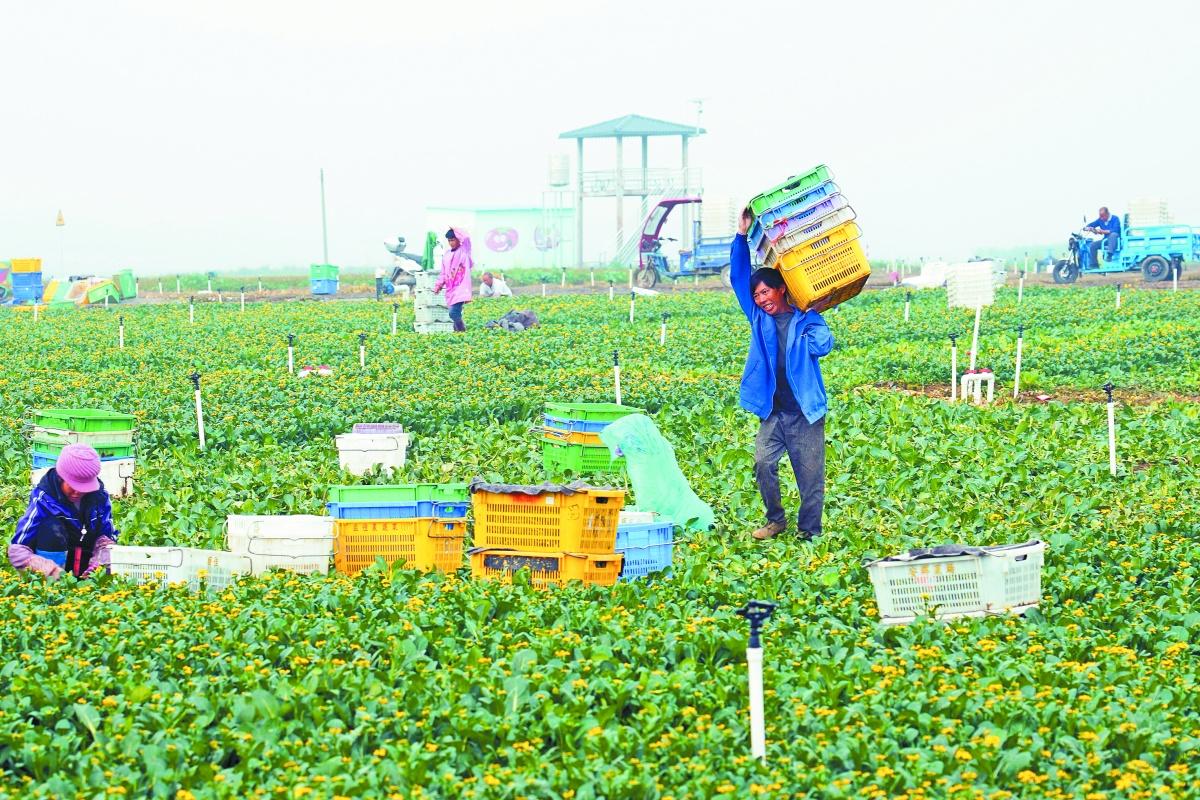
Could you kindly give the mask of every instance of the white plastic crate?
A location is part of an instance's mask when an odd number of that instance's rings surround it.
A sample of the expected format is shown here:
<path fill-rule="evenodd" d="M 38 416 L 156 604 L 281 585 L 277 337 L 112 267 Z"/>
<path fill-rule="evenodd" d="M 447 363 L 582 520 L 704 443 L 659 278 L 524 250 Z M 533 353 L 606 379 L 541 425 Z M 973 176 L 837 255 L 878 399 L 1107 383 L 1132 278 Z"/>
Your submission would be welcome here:
<path fill-rule="evenodd" d="M 401 468 L 405 465 L 408 442 L 407 433 L 400 432 L 391 434 L 344 434 L 336 436 L 335 440 L 339 454 L 339 461 L 342 468 L 354 475 L 361 476 L 374 467 L 378 466 L 387 471 Z"/>
<path fill-rule="evenodd" d="M 176 583 L 185 583 L 193 590 L 199 589 L 202 580 L 210 591 L 220 591 L 230 586 L 238 575 L 251 573 L 252 566 L 248 557 L 224 551 L 174 547 L 152 547 L 113 545 L 110 549 L 110 572 L 128 578 L 139 584 L 156 583 L 161 587 Z"/>
<path fill-rule="evenodd" d="M 450 323 L 449 311 L 446 306 L 417 306 L 414 311 L 415 317 L 415 321 L 419 323 Z"/>
<path fill-rule="evenodd" d="M 101 461 L 101 471 L 99 477 L 110 496 L 114 498 L 126 497 L 133 494 L 134 488 L 133 478 L 135 467 L 135 458 Z M 36 486 L 51 468 L 39 468 L 31 471 L 31 485 Z"/>
<path fill-rule="evenodd" d="M 905 624 L 924 614 L 933 614 L 939 619 L 1007 613 L 1019 613 L 1037 606 L 1041 596 L 1041 577 L 1045 546 L 1043 542 L 1032 541 L 1022 544 L 981 548 L 986 552 L 932 557 L 914 557 L 904 554 L 874 561 L 867 566 L 874 587 L 881 622 L 885 624 Z"/>
<path fill-rule="evenodd" d="M 622 509 L 619 514 L 619 525 L 636 524 L 653 524 L 656 520 L 656 514 L 652 511 L 644 511 L 632 509 Z"/>
<path fill-rule="evenodd" d="M 433 288 L 440 276 L 440 271 L 436 270 L 413 272 L 415 283 L 415 289 L 417 293 L 426 292 L 432 293 Z"/>
<path fill-rule="evenodd" d="M 430 323 L 415 322 L 414 329 L 418 334 L 443 333 L 451 333 L 454 329 L 453 323 L 434 322 Z"/>
<path fill-rule="evenodd" d="M 329 517 L 313 515 L 229 515 L 226 524 L 226 540 L 231 552 L 249 557 L 254 576 L 273 568 L 284 569 L 302 574 L 327 574 L 333 552 L 334 520 Z"/>
<path fill-rule="evenodd" d="M 948 267 L 946 280 L 948 304 L 951 308 L 959 307 L 972 309 L 983 306 L 989 306 L 994 302 L 995 288 L 993 273 L 994 264 L 991 260 L 954 264 Z"/>
<path fill-rule="evenodd" d="M 62 429 L 33 426 L 33 435 L 55 443 L 65 445 L 82 442 L 93 445 L 97 443 L 108 444 L 134 444 L 134 430 L 85 432 L 73 431 Z"/>

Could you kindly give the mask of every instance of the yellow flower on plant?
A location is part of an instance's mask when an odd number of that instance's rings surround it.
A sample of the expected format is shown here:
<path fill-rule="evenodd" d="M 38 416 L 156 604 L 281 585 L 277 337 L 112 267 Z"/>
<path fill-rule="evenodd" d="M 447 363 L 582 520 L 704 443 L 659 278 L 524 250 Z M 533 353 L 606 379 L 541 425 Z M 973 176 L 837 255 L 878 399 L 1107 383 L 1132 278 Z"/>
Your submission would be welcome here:
<path fill-rule="evenodd" d="M 1000 747 L 1001 741 L 1000 737 L 994 734 L 988 734 L 983 739 L 984 747 L 995 748 Z"/>
<path fill-rule="evenodd" d="M 958 748 L 955 753 L 956 760 L 963 762 L 967 762 L 973 759 L 970 752 L 962 748 Z"/>

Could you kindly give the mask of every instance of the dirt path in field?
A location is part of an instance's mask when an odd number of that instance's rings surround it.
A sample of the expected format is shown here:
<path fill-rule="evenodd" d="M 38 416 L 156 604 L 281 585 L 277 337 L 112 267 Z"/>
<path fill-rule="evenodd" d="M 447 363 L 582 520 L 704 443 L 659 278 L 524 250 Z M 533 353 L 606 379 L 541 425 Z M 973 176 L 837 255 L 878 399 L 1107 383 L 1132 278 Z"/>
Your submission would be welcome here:
<path fill-rule="evenodd" d="M 1032 404 L 1056 402 L 1065 403 L 1105 403 L 1106 396 L 1102 389 L 1087 390 L 1071 387 L 1063 387 L 1048 391 L 1037 391 L 1021 392 L 1015 402 L 1011 395 L 1011 386 L 1005 391 L 998 386 L 994 403 L 1013 403 Z M 1123 405 L 1142 406 L 1169 401 L 1181 403 L 1200 403 L 1200 395 L 1174 392 L 1152 392 L 1133 390 L 1115 389 L 1113 398 Z M 885 390 L 907 395 L 950 400 L 950 384 L 907 385 L 888 381 L 856 387 L 853 391 Z"/>

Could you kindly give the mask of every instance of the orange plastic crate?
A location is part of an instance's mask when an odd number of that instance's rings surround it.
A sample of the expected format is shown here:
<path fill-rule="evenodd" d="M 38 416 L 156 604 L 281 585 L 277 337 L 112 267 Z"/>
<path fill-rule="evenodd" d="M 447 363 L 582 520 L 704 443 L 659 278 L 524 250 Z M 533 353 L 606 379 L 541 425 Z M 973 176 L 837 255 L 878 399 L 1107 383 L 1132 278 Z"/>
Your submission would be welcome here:
<path fill-rule="evenodd" d="M 510 583 L 514 572 L 524 568 L 529 568 L 533 585 L 563 585 L 571 581 L 579 581 L 586 585 L 613 586 L 619 578 L 624 555 L 618 553 L 588 554 L 559 552 L 555 553 L 526 551 L 481 549 L 472 551 L 470 558 L 472 577 L 478 579 L 498 579 Z"/>
<path fill-rule="evenodd" d="M 474 518 L 474 546 L 478 548 L 503 548 L 522 551 L 559 552 L 594 554 L 612 553 L 615 547 L 617 525 L 625 494 L 624 490 L 590 489 L 570 494 L 554 492 L 535 495 L 476 491 L 472 495 Z"/>
<path fill-rule="evenodd" d="M 407 567 L 423 570 L 454 571 L 463 566 L 463 544 L 467 533 L 464 519 L 417 518 L 382 520 L 336 520 L 334 524 L 334 566 L 337 571 L 353 575 L 370 565 L 380 556 L 389 564 L 403 560 Z"/>
<path fill-rule="evenodd" d="M 852 240 L 824 250 L 802 261 L 780 267 L 791 299 L 800 309 L 807 310 L 818 298 L 829 297 L 826 310 L 859 295 L 870 275 L 870 266 L 858 240 Z M 780 261 L 786 260 L 789 254 L 784 254 Z"/>

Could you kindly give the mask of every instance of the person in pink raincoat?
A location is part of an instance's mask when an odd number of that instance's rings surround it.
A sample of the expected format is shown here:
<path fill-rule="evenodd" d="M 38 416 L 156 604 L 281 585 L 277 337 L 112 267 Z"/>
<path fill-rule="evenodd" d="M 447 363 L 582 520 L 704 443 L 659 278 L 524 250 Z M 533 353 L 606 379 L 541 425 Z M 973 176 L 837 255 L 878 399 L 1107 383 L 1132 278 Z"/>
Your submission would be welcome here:
<path fill-rule="evenodd" d="M 449 250 L 443 253 L 440 276 L 434 287 L 435 293 L 445 290 L 446 303 L 456 332 L 462 332 L 466 330 L 462 315 L 463 306 L 472 300 L 471 270 L 473 266 L 470 238 L 464 229 L 452 228 L 445 233 Z"/>

